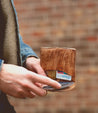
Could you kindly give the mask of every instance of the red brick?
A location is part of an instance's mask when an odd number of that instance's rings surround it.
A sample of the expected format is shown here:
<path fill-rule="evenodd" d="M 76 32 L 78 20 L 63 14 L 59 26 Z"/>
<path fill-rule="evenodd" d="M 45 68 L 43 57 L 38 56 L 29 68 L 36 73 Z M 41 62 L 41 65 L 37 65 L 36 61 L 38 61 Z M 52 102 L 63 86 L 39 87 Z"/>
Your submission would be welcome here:
<path fill-rule="evenodd" d="M 86 5 L 90 8 L 94 8 L 96 5 L 96 3 L 92 2 L 90 2 Z"/>
<path fill-rule="evenodd" d="M 46 34 L 45 33 L 44 31 L 36 31 L 32 33 L 32 36 L 37 37 L 42 37 Z"/>
<path fill-rule="evenodd" d="M 87 37 L 87 40 L 91 42 L 95 42 L 98 41 L 98 37 L 96 36 L 91 36 Z"/>
<path fill-rule="evenodd" d="M 37 7 L 33 10 L 38 11 L 40 12 L 38 13 L 42 12 L 46 12 L 51 11 L 51 8 L 46 6 L 39 6 L 41 7 Z"/>

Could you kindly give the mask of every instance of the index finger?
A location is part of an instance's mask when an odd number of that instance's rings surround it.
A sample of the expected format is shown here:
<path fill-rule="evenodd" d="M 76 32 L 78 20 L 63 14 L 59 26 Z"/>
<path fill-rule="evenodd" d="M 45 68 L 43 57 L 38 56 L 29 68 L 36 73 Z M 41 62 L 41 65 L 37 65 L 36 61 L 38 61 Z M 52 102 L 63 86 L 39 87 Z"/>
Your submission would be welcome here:
<path fill-rule="evenodd" d="M 33 75 L 31 79 L 33 82 L 37 82 L 47 85 L 51 86 L 57 89 L 61 88 L 61 84 L 54 80 L 48 77 L 37 74 L 32 72 Z"/>

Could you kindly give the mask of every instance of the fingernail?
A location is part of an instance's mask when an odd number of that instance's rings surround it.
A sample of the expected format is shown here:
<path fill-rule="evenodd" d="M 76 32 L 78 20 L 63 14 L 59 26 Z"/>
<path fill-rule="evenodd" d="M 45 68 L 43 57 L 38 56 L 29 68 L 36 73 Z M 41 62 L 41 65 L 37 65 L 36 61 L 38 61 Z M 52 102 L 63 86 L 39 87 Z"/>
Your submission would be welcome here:
<path fill-rule="evenodd" d="M 58 88 L 61 88 L 61 84 L 57 82 L 58 84 Z"/>
<path fill-rule="evenodd" d="M 47 91 L 45 89 L 43 96 L 46 96 L 47 95 Z"/>

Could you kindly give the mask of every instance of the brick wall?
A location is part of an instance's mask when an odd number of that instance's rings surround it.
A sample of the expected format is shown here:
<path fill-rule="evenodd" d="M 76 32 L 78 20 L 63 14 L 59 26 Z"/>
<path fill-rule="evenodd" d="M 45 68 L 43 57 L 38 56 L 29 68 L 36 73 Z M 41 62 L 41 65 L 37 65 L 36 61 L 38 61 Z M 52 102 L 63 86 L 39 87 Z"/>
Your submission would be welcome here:
<path fill-rule="evenodd" d="M 73 47 L 77 49 L 76 66 L 76 87 L 74 90 L 66 92 L 53 93 L 49 93 L 46 97 L 42 98 L 40 97 L 33 99 L 24 99 L 26 100 L 11 98 L 10 96 L 10 100 L 15 107 L 17 113 L 98 113 L 98 59 L 98 0 L 14 0 L 17 12 L 19 23 L 20 32 L 22 36 L 24 41 L 32 47 L 36 53 L 40 56 L 40 47 L 44 46 L 48 46 L 55 47 L 55 46 L 62 47 Z"/>

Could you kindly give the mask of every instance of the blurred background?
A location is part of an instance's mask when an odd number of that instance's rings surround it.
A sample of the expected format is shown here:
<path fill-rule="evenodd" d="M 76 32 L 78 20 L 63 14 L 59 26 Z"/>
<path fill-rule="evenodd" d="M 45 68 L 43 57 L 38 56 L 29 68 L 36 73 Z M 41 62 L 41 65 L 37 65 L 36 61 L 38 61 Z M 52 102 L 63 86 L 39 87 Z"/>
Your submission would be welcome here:
<path fill-rule="evenodd" d="M 8 98 L 15 107 L 17 113 L 98 113 L 98 0 L 14 0 L 15 5 L 17 12 L 19 24 L 20 34 L 22 35 L 24 42 L 31 46 L 40 58 L 40 47 L 68 47 L 75 48 L 77 49 L 76 62 L 76 86 L 74 90 L 70 91 L 61 92 L 55 93 L 50 93 L 45 97 L 44 98 L 40 97 L 33 99 L 17 99 L 10 97 Z"/>

